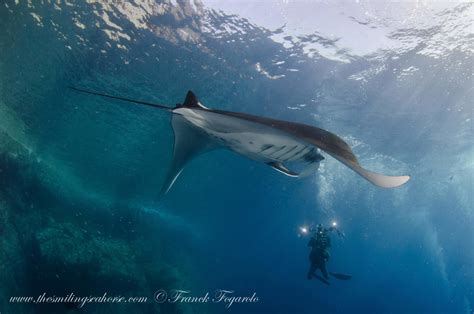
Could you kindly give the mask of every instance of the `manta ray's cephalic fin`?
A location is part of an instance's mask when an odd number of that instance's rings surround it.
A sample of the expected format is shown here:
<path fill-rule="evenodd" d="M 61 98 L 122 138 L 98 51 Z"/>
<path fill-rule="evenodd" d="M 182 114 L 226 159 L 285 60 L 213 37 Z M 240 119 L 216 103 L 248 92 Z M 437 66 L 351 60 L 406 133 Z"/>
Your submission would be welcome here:
<path fill-rule="evenodd" d="M 277 171 L 291 177 L 298 177 L 299 175 L 299 173 L 294 172 L 290 170 L 280 162 L 268 162 L 267 164 Z"/>
<path fill-rule="evenodd" d="M 298 173 L 287 168 L 283 163 L 279 162 L 268 162 L 267 164 L 277 171 L 286 175 L 290 177 L 299 178 L 305 177 L 311 174 L 316 170 L 319 168 L 319 162 L 312 162 L 308 164 L 308 166 Z"/>

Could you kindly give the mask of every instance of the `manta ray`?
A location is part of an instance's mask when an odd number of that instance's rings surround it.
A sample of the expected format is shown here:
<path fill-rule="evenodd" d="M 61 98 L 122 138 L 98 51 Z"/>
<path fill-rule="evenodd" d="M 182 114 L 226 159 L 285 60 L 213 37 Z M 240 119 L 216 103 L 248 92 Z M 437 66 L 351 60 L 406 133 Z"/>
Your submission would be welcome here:
<path fill-rule="evenodd" d="M 410 179 L 408 175 L 396 176 L 390 176 L 368 171 L 361 166 L 348 144 L 338 136 L 326 130 L 314 126 L 242 113 L 206 108 L 198 99 L 192 91 L 188 91 L 183 104 L 178 104 L 173 108 L 163 105 L 90 91 L 73 87 L 68 87 L 77 91 L 100 96 L 153 107 L 170 112 L 172 116 L 172 125 L 175 136 L 173 158 L 161 192 L 165 194 L 169 191 L 187 163 L 199 155 L 218 148 L 226 148 L 248 158 L 265 164 L 277 171 L 291 177 L 301 177 L 306 176 L 314 172 L 324 158 L 321 151 L 333 157 L 371 183 L 381 188 L 394 188 L 402 185 Z M 290 170 L 288 164 L 299 164 L 304 166 L 302 171 Z"/>

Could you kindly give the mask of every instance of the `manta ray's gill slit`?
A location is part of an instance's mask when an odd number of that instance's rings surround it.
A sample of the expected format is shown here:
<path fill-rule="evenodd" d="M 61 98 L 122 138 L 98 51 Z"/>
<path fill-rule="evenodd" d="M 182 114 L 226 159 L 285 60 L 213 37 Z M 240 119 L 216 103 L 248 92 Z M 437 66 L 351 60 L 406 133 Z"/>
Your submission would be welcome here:
<path fill-rule="evenodd" d="M 261 149 L 260 153 L 262 153 L 272 148 L 273 147 L 275 146 L 270 144 L 266 144 L 261 146 Z"/>
<path fill-rule="evenodd" d="M 298 145 L 294 145 L 296 146 L 293 146 L 286 151 L 284 153 L 277 157 L 278 160 L 282 160 L 283 162 L 285 160 L 284 157 L 285 156 L 292 152 L 293 151 L 298 147 Z"/>
<path fill-rule="evenodd" d="M 303 147 L 303 148 L 294 153 L 291 157 L 287 158 L 287 160 L 295 161 L 299 159 L 305 154 L 305 150 L 309 148 L 306 146 Z"/>
<path fill-rule="evenodd" d="M 288 146 L 284 145 L 275 151 L 269 154 L 270 157 L 277 158 L 273 155 L 283 150 Z"/>

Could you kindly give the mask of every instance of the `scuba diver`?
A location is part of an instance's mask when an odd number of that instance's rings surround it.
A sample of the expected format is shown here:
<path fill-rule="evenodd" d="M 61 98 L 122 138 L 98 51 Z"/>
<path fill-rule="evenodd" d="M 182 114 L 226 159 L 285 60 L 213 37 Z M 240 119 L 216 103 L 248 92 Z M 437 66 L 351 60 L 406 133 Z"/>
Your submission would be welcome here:
<path fill-rule="evenodd" d="M 329 286 L 329 275 L 333 276 L 334 278 L 342 280 L 347 280 L 351 278 L 351 276 L 337 273 L 327 272 L 326 263 L 330 257 L 329 250 L 331 246 L 331 240 L 328 233 L 335 231 L 340 236 L 344 238 L 346 235 L 337 228 L 337 224 L 333 222 L 331 227 L 325 229 L 322 224 L 318 224 L 316 228 L 309 230 L 313 233 L 308 243 L 308 247 L 311 247 L 311 251 L 309 256 L 310 264 L 309 270 L 307 276 L 308 279 L 316 278 Z M 315 273 L 318 269 L 322 272 L 323 278 Z M 303 233 L 307 233 L 307 229 L 302 228 Z"/>

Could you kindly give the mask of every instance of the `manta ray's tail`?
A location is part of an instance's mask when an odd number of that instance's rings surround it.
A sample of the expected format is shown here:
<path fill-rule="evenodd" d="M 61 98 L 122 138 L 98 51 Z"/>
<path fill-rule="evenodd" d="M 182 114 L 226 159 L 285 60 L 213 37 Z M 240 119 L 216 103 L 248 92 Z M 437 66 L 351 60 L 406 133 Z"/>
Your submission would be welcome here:
<path fill-rule="evenodd" d="M 165 180 L 165 182 L 160 193 L 162 195 L 166 194 L 176 180 L 186 163 L 187 163 L 196 156 L 204 152 L 215 148 L 212 142 L 200 131 L 186 123 L 180 115 L 172 115 L 172 124 L 175 135 L 174 153 L 172 163 Z M 82 89 L 70 86 L 69 88 L 76 91 L 89 94 L 128 102 L 152 107 L 165 110 L 172 113 L 174 108 L 163 105 L 126 98 Z M 193 93 L 189 91 L 183 104 L 178 104 L 175 108 L 190 107 L 188 108 L 197 107 L 204 108 Z"/>
<path fill-rule="evenodd" d="M 68 86 L 68 88 L 79 92 L 90 94 L 103 97 L 120 100 L 137 104 L 144 105 L 156 108 L 163 109 L 169 111 L 175 109 L 164 105 L 152 103 L 136 100 L 131 99 L 117 96 L 113 96 L 108 94 L 91 91 L 78 88 L 70 86 Z"/>

